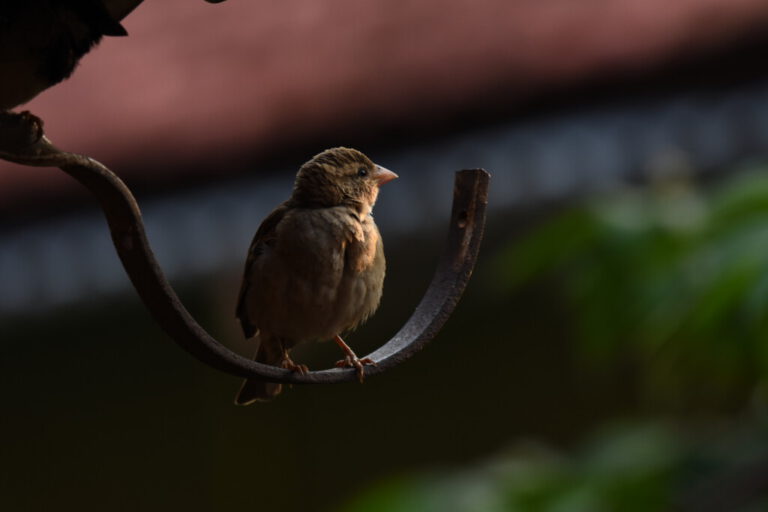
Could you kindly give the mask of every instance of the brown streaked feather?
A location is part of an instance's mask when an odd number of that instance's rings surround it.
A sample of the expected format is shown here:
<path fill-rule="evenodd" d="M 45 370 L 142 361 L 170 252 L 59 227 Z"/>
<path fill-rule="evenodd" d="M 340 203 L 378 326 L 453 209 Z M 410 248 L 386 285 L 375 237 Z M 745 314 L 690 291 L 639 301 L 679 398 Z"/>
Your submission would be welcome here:
<path fill-rule="evenodd" d="M 275 238 L 276 228 L 289 208 L 288 201 L 279 206 L 266 217 L 259 227 L 250 245 L 247 257 L 236 310 L 236 316 L 240 321 L 244 333 L 247 338 L 251 338 L 256 334 L 257 328 L 249 317 L 246 305 L 246 297 L 250 287 L 250 281 L 249 276 L 253 265 L 256 260 L 263 252 L 264 246 L 272 243 Z"/>
<path fill-rule="evenodd" d="M 274 242 L 266 248 L 249 269 L 250 288 L 244 301 L 249 320 L 257 329 L 264 330 L 283 339 L 288 349 L 300 342 L 331 338 L 338 330 L 332 326 L 338 323 L 334 310 L 338 297 L 338 291 L 345 273 L 345 241 L 350 241 L 350 233 L 339 211 L 344 207 L 311 209 L 295 207 L 288 210 L 276 228 Z"/>

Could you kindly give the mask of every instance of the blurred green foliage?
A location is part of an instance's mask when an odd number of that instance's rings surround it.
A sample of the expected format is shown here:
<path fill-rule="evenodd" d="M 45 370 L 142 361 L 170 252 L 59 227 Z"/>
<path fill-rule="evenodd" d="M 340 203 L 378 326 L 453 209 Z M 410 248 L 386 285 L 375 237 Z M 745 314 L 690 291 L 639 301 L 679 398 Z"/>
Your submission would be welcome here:
<path fill-rule="evenodd" d="M 645 392 L 655 399 L 670 401 L 679 406 L 697 396 L 715 404 L 768 377 L 768 174 L 765 169 L 751 169 L 713 186 L 699 187 L 681 173 L 654 180 L 649 186 L 628 189 L 563 210 L 507 249 L 500 261 L 506 284 L 514 289 L 544 281 L 553 286 L 571 313 L 565 321 L 571 323 L 580 341 L 580 352 L 586 362 L 615 362 L 617 356 L 639 362 Z"/>
<path fill-rule="evenodd" d="M 718 471 L 749 459 L 767 447 L 765 436 L 753 431 L 732 432 L 713 443 L 711 433 L 690 436 L 663 424 L 649 423 L 640 425 L 618 427 L 601 432 L 567 458 L 540 446 L 524 443 L 476 467 L 394 480 L 379 484 L 343 508 L 344 512 L 642 512 L 674 509 L 675 505 L 684 505 L 690 510 L 688 493 L 694 490 L 696 498 L 718 498 L 728 490 L 713 488 L 700 492 L 694 483 L 704 477 L 712 477 L 713 467 Z M 760 510 L 751 499 L 745 499 L 744 507 L 738 506 L 733 511 Z M 733 502 L 741 501 L 741 496 L 732 496 Z"/>
<path fill-rule="evenodd" d="M 699 510 L 722 498 L 732 511 L 766 510 L 766 504 L 736 487 L 719 486 L 721 476 L 756 461 L 768 460 L 768 438 L 764 427 L 768 364 L 768 169 L 754 168 L 706 185 L 695 184 L 684 171 L 654 175 L 649 183 L 571 205 L 548 217 L 501 251 L 495 275 L 501 275 L 504 292 L 516 298 L 537 289 L 552 324 L 565 326 L 564 335 L 576 340 L 574 365 L 583 373 L 605 367 L 630 369 L 624 380 L 637 384 L 642 414 L 658 412 L 659 403 L 674 423 L 640 420 L 590 436 L 591 440 L 566 453 L 534 444 L 518 442 L 489 461 L 461 469 L 413 473 L 379 483 L 341 509 L 345 512 L 412 511 L 432 512 L 579 512 L 671 510 L 678 504 L 686 504 L 685 510 Z M 739 411 L 744 424 L 738 427 L 733 415 L 719 425 L 710 414 Z M 685 418 L 689 410 L 704 412 L 706 420 L 694 427 Z"/>
<path fill-rule="evenodd" d="M 83 497 L 100 504 L 119 496 L 112 510 L 232 510 L 241 509 L 346 511 L 551 512 L 664 510 L 675 498 L 715 476 L 756 459 L 768 460 L 768 384 L 763 334 L 768 293 L 768 227 L 768 173 L 755 169 L 702 187 L 680 174 L 563 209 L 532 228 L 520 212 L 490 221 L 480 266 L 459 308 L 430 350 L 382 379 L 372 379 L 363 386 L 297 387 L 265 407 L 234 408 L 230 401 L 238 380 L 202 367 L 169 343 L 133 296 L 105 300 L 0 324 L 6 342 L 0 346 L 0 382 L 6 390 L 0 432 L 9 440 L 0 450 L 6 469 L 0 480 L 2 510 L 81 510 Z M 422 234 L 390 243 L 386 306 L 351 340 L 363 351 L 372 349 L 405 322 L 429 279 L 435 256 L 412 247 L 438 247 Z M 231 303 L 241 268 L 183 291 L 194 314 L 221 339 L 239 339 Z M 334 345 L 320 344 L 299 357 L 316 369 L 337 360 Z M 606 431 L 598 427 L 621 417 L 630 425 Z M 529 230 L 521 237 L 513 230 L 522 226 Z M 529 436 L 544 444 L 519 441 Z M 657 422 L 660 411 L 669 423 Z"/>

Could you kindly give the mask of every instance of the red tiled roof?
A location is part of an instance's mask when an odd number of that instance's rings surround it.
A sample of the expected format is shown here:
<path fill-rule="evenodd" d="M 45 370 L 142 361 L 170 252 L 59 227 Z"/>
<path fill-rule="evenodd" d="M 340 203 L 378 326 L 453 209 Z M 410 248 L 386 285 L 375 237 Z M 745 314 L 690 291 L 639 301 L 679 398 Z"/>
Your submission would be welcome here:
<path fill-rule="evenodd" d="M 194 0 L 165 0 L 143 4 L 123 22 L 131 35 L 127 38 L 107 38 L 96 51 L 86 57 L 72 79 L 42 94 L 26 107 L 45 119 L 47 134 L 61 147 L 88 154 L 112 164 L 141 155 L 167 154 L 168 161 L 190 161 L 239 147 L 264 152 L 277 141 L 287 141 L 366 120 L 398 122 L 482 100 L 488 90 L 506 86 L 520 96 L 543 84 L 567 82 L 602 72 L 640 68 L 696 47 L 721 44 L 735 35 L 768 22 L 768 3 L 763 0 L 585 0 L 466 0 L 409 2 L 404 0 L 346 1 L 226 2 L 217 6 Z M 61 187 L 67 178 L 53 173 L 0 163 L 0 198 L 41 187 Z"/>

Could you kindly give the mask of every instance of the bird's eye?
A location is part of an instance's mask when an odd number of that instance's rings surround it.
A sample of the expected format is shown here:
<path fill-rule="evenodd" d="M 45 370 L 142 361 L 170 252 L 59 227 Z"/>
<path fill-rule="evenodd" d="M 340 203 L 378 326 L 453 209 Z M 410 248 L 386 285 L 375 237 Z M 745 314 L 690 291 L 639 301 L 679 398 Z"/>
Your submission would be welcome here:
<path fill-rule="evenodd" d="M 368 174 L 368 170 L 364 167 L 360 167 L 358 170 L 357 175 L 361 177 L 363 177 L 367 175 Z"/>

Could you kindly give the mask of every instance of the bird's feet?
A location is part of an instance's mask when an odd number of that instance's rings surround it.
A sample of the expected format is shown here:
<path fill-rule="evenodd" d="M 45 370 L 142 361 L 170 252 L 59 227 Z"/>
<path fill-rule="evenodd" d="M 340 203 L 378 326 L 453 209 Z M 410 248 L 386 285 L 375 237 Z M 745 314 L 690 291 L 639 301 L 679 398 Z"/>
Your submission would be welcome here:
<path fill-rule="evenodd" d="M 344 359 L 336 362 L 335 366 L 342 368 L 356 368 L 358 379 L 360 383 L 363 383 L 365 374 L 364 366 L 367 365 L 378 366 L 377 363 L 370 358 L 359 359 L 354 353 L 350 355 L 347 355 Z"/>
<path fill-rule="evenodd" d="M 365 373 L 364 366 L 367 365 L 378 366 L 377 363 L 370 358 L 359 359 L 354 352 L 343 340 L 340 336 L 336 335 L 334 340 L 341 349 L 346 353 L 346 357 L 342 360 L 336 362 L 336 367 L 347 368 L 355 368 L 357 372 L 359 382 L 363 384 Z"/>
<path fill-rule="evenodd" d="M 281 363 L 281 367 L 300 374 L 301 375 L 306 375 L 309 371 L 308 366 L 303 364 L 298 364 L 293 361 L 290 357 L 287 352 L 284 352 L 283 359 Z"/>

